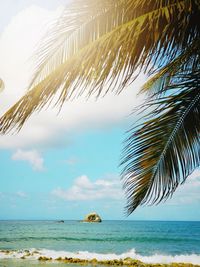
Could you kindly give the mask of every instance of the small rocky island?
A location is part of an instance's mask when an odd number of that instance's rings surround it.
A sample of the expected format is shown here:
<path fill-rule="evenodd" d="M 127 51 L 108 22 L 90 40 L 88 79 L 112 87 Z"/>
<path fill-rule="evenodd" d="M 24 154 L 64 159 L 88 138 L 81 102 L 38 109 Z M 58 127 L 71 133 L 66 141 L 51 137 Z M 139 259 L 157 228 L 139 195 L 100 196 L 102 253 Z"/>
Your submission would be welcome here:
<path fill-rule="evenodd" d="M 98 223 L 102 222 L 102 220 L 99 215 L 95 212 L 91 212 L 93 213 L 89 213 L 88 216 L 87 214 L 83 221 L 84 222 L 92 222 L 90 223 L 94 222 L 97 222 Z"/>

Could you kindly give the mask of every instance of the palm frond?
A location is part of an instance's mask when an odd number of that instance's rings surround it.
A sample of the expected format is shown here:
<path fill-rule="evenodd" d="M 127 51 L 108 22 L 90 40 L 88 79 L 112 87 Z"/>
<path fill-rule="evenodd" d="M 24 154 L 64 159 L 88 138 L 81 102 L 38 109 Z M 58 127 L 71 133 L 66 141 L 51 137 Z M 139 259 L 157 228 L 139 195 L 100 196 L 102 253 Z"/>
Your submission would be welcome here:
<path fill-rule="evenodd" d="M 36 54 L 36 70 L 33 78 L 29 86 L 29 89 L 43 80 L 52 72 L 70 57 L 76 53 L 80 49 L 89 43 L 98 38 L 100 34 L 101 29 L 99 28 L 109 27 L 106 17 L 109 16 L 113 17 L 110 11 L 111 4 L 114 7 L 112 0 L 102 1 L 98 0 L 94 1 L 88 0 L 84 1 L 78 0 L 66 7 L 58 21 L 55 22 L 43 38 Z M 99 20 L 103 15 L 105 18 L 100 26 Z"/>
<path fill-rule="evenodd" d="M 200 39 L 195 39 L 192 43 L 185 48 L 175 59 L 171 61 L 154 74 L 146 83 L 144 83 L 140 91 L 140 93 L 144 93 L 151 97 L 158 97 L 162 94 L 166 93 L 169 87 L 170 83 L 173 83 L 174 77 L 176 78 L 177 73 L 183 73 L 185 74 L 190 73 L 194 70 L 196 70 L 198 65 L 200 65 Z"/>
<path fill-rule="evenodd" d="M 179 184 L 183 183 L 188 176 L 196 167 L 200 165 L 200 142 L 199 138 L 200 128 L 200 73 L 199 68 L 196 71 L 189 74 L 185 74 L 177 77 L 178 83 L 171 84 L 169 89 L 173 90 L 176 89 L 176 93 L 161 98 L 150 100 L 147 105 L 152 107 L 154 103 L 155 108 L 138 128 L 137 130 L 132 129 L 129 137 L 126 142 L 126 146 L 123 153 L 123 157 L 122 165 L 126 164 L 122 173 L 124 181 L 124 186 L 127 197 L 127 208 L 128 214 L 132 213 L 139 205 L 159 203 L 172 195 Z"/>
<path fill-rule="evenodd" d="M 57 94 L 58 98 L 57 104 L 62 105 L 69 98 L 81 95 L 83 92 L 87 92 L 88 96 L 92 94 L 100 95 L 110 90 L 114 90 L 118 93 L 133 81 L 135 70 L 139 67 L 147 70 L 150 65 L 154 67 L 159 60 L 163 65 L 166 61 L 174 58 L 183 45 L 191 41 L 192 38 L 197 38 L 199 34 L 196 24 L 187 31 L 185 30 L 197 16 L 193 11 L 193 1 L 174 1 L 149 1 L 149 5 L 145 5 L 146 1 L 142 0 L 134 1 L 113 1 L 109 0 L 105 1 L 97 1 L 99 9 L 94 7 L 94 1 L 78 1 L 79 4 L 66 11 L 58 24 L 60 31 L 55 30 L 50 38 L 39 54 L 38 66 L 38 70 L 32 80 L 29 90 L 26 95 L 19 100 L 0 120 L 1 127 L 0 132 L 5 133 L 13 127 L 21 128 L 24 123 L 33 112 L 42 108 Z M 75 25 L 71 24 L 67 25 L 70 20 L 69 13 L 74 20 L 78 19 Z M 86 4 L 82 12 L 81 2 Z M 106 8 L 100 11 L 104 2 Z M 110 15 L 114 10 L 114 16 Z M 62 28 L 66 21 L 66 27 Z M 172 25 L 178 25 L 177 29 Z M 87 11 L 91 6 L 91 11 Z M 105 85 L 108 89 L 105 91 Z M 55 40 L 59 36 L 58 41 Z"/>
<path fill-rule="evenodd" d="M 160 7 L 165 5 L 158 2 L 160 1 L 155 1 L 148 5 L 144 5 L 144 1 L 119 0 L 115 1 L 111 0 L 94 0 L 96 1 L 88 0 L 77 0 L 66 8 L 58 21 L 54 24 L 52 26 L 43 39 L 37 54 L 37 64 L 35 73 L 32 81 L 30 84 L 29 88 L 43 80 L 47 76 L 61 64 L 76 53 L 85 46 L 96 40 L 103 35 L 111 31 L 115 28 L 130 21 L 135 18 Z"/>
<path fill-rule="evenodd" d="M 153 41 L 158 48 L 157 54 L 165 54 L 165 58 L 171 57 L 176 53 L 179 46 L 187 44 L 191 37 L 191 29 L 193 38 L 200 33 L 196 29 L 196 24 L 194 23 L 187 35 L 180 34 L 181 30 L 188 28 L 188 25 L 192 26 L 190 22 L 196 18 L 192 11 L 195 7 L 192 1 L 173 1 L 149 1 L 148 5 L 142 0 L 134 1 L 128 0 L 116 0 L 118 1 L 106 0 L 102 1 L 98 0 L 94 1 L 88 0 L 77 0 L 68 8 L 67 8 L 56 25 L 51 30 L 44 39 L 39 50 L 38 61 L 33 79 L 29 87 L 30 88 L 44 79 L 61 64 L 76 54 L 79 50 L 120 26 L 140 17 L 145 16 L 145 22 L 150 25 L 149 32 L 151 30 L 153 37 L 146 41 L 151 42 L 149 48 L 151 53 L 151 46 Z M 142 46 L 145 47 L 145 40 L 143 30 L 146 33 L 144 25 L 141 25 L 141 29 L 137 29 L 141 34 L 139 42 L 143 41 Z M 171 23 L 179 25 L 180 29 L 172 31 Z M 135 55 L 139 60 L 139 55 L 142 50 L 135 51 Z M 163 30 L 166 31 L 160 39 L 154 37 L 161 35 Z M 169 27 L 169 29 L 165 29 L 165 25 Z M 171 48 L 169 44 L 173 44 Z M 167 36 L 169 37 L 166 43 Z M 179 15 L 177 19 L 177 12 Z M 176 42 L 173 41 L 175 37 Z M 161 60 L 162 56 L 158 58 Z"/>
<path fill-rule="evenodd" d="M 192 1 L 162 1 L 159 0 L 155 1 L 149 1 L 148 6 L 144 0 L 138 0 L 134 1 L 130 0 L 94 0 L 96 1 L 88 0 L 77 0 L 66 8 L 58 22 L 50 29 L 40 46 L 37 61 L 37 70 L 29 87 L 30 89 L 34 83 L 35 84 L 42 80 L 57 67 L 85 46 L 96 40 L 103 35 L 111 31 L 115 28 L 132 20 L 146 14 L 157 16 L 156 20 L 161 20 L 155 23 L 158 31 L 162 23 L 166 24 L 165 20 L 173 20 L 175 11 L 180 13 L 180 20 L 186 16 L 188 12 L 191 16 Z M 187 26 L 188 22 L 181 21 L 182 26 Z"/>

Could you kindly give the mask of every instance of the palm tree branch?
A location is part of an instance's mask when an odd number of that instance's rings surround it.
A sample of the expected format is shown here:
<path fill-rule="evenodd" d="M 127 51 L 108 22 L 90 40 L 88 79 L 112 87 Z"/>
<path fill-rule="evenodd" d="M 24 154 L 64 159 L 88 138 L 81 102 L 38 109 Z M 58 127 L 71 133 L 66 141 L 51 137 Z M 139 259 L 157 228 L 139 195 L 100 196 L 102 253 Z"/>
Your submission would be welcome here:
<path fill-rule="evenodd" d="M 200 165 L 200 159 L 199 155 L 200 147 L 199 137 L 200 127 L 200 120 L 199 118 L 200 112 L 199 71 L 186 76 L 185 80 L 180 84 L 175 84 L 172 86 L 180 89 L 179 93 L 175 95 L 169 96 L 164 99 L 164 107 L 157 116 L 142 123 L 138 130 L 134 131 L 127 140 L 127 144 L 124 149 L 122 165 L 126 165 L 122 172 L 124 179 L 124 186 L 127 196 L 127 209 L 130 214 L 139 205 L 149 203 L 154 204 L 168 198 L 176 189 L 179 184 L 182 183 L 195 168 Z M 194 126 L 191 128 L 191 120 Z M 160 100 L 156 100 L 158 105 Z M 153 115 L 149 114 L 150 118 Z"/>
<path fill-rule="evenodd" d="M 93 24 L 96 23 L 95 27 L 99 26 L 99 17 L 111 15 L 110 12 L 110 5 L 114 8 L 113 1 L 96 1 L 92 3 L 90 0 L 84 2 L 84 6 L 82 0 L 78 0 L 66 7 L 59 20 L 54 24 L 52 26 L 43 38 L 36 54 L 38 63 L 37 61 L 36 71 L 32 80 L 29 86 L 30 89 L 35 85 L 41 81 L 47 76 L 61 64 L 66 61 L 68 57 L 76 53 L 83 45 L 81 42 L 86 43 L 90 42 L 94 33 L 91 28 L 92 27 L 94 28 Z M 83 42 L 83 36 L 87 40 Z M 99 28 L 95 30 L 99 32 Z M 87 35 L 88 32 L 92 34 Z M 80 4 L 82 7 L 80 10 Z"/>
<path fill-rule="evenodd" d="M 175 59 L 171 61 L 154 74 L 146 83 L 144 83 L 140 91 L 140 93 L 146 93 L 151 97 L 159 97 L 160 94 L 162 94 L 166 93 L 166 91 L 171 82 L 173 83 L 173 77 L 178 73 L 184 72 L 185 73 L 189 73 L 194 69 L 196 69 L 196 67 L 200 62 L 200 39 L 195 39 L 192 43 L 185 48 Z"/>
<path fill-rule="evenodd" d="M 179 1 L 161 4 L 161 2 L 156 0 L 157 6 L 153 10 L 149 9 L 144 13 L 140 14 L 139 11 L 138 4 L 140 4 L 144 1 L 109 1 L 107 0 L 102 3 L 98 1 L 94 1 L 96 5 L 98 2 L 97 8 L 94 8 L 94 3 L 90 1 L 84 1 L 85 4 L 83 9 L 80 13 L 80 4 L 82 1 L 75 2 L 69 10 L 66 8 L 67 16 L 61 17 L 61 22 L 58 27 L 55 27 L 50 35 L 50 42 L 48 33 L 48 38 L 44 38 L 44 42 L 42 44 L 38 58 L 37 70 L 30 84 L 29 88 L 31 88 L 47 76 L 59 66 L 63 62 L 72 56 L 80 49 L 97 39 L 108 32 L 121 25 L 142 16 L 149 16 L 150 19 L 156 20 L 155 22 L 156 30 L 159 30 L 158 24 L 166 20 L 170 22 L 174 15 L 174 8 L 180 12 L 180 13 L 189 12 L 190 8 L 190 1 Z M 156 21 L 162 17 L 163 19 L 159 22 Z M 65 25 L 64 30 L 59 29 Z M 72 23 L 77 20 L 79 22 Z M 74 19 L 70 18 L 74 16 Z M 74 27 L 70 26 L 74 24 Z M 60 33 L 61 30 L 61 37 Z"/>
<path fill-rule="evenodd" d="M 52 65 L 55 64 L 54 69 L 62 62 L 66 60 L 73 55 L 80 49 L 89 43 L 95 40 L 106 33 L 120 25 L 127 22 L 136 17 L 135 12 L 130 12 L 130 10 L 137 10 L 138 12 L 137 6 L 141 1 L 131 1 L 119 0 L 115 1 L 109 0 L 103 1 L 98 0 L 94 1 L 88 0 L 79 0 L 66 7 L 58 22 L 52 26 L 43 39 L 37 53 L 38 61 L 37 70 L 29 87 L 30 88 L 39 81 L 42 75 L 43 78 L 49 74 L 46 74 L 52 71 Z M 56 58 L 60 58 L 60 60 L 56 60 Z M 44 77 L 42 74 L 44 71 Z"/>

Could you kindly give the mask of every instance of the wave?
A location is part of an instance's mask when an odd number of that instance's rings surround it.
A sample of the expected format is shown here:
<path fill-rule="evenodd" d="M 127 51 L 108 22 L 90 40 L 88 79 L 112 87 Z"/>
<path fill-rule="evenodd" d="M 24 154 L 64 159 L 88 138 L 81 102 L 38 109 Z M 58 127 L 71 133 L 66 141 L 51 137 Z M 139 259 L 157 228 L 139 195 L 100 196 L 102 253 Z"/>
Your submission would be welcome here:
<path fill-rule="evenodd" d="M 139 260 L 145 263 L 164 263 L 169 264 L 173 262 L 176 263 L 185 263 L 200 264 L 200 255 L 195 254 L 181 255 L 166 255 L 156 254 L 149 256 L 144 256 L 139 254 L 133 249 L 127 252 L 120 254 L 111 253 L 105 254 L 98 253 L 85 251 L 74 252 L 64 251 L 59 251 L 43 249 L 38 250 L 33 248 L 28 250 L 0 250 L 0 259 L 17 258 L 17 259 L 22 258 L 33 259 L 37 259 L 40 257 L 48 257 L 53 259 L 62 258 L 68 257 L 66 258 L 77 258 L 83 260 L 91 260 L 95 258 L 99 261 L 108 260 L 117 260 L 124 259 L 129 257 L 136 260 Z"/>

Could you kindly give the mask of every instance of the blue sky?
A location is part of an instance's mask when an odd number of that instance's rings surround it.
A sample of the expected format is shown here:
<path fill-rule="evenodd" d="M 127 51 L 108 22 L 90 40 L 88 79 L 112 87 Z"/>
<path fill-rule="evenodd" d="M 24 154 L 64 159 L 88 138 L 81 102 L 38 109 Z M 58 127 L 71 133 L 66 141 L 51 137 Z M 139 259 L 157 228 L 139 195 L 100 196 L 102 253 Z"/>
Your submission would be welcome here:
<path fill-rule="evenodd" d="M 95 210 L 105 219 L 158 220 L 200 220 L 199 203 L 200 170 L 196 170 L 188 180 L 176 193 L 172 199 L 158 206 L 138 208 L 131 216 L 125 218 L 124 213 L 125 199 L 121 187 L 119 161 L 122 145 L 125 136 L 125 132 L 136 118 L 134 115 L 128 116 L 134 107 L 141 102 L 141 98 L 136 98 L 136 94 L 139 87 L 145 80 L 145 76 L 141 75 L 134 84 L 119 96 L 111 94 L 97 101 L 90 99 L 86 101 L 84 97 L 77 99 L 73 102 L 66 103 L 59 116 L 56 109 L 49 109 L 33 115 L 19 134 L 3 136 L 0 139 L 0 152 L 1 170 L 0 181 L 1 185 L 0 192 L 0 219 L 82 219 L 86 213 Z M 37 0 L 4 1 L 1 11 L 0 60 L 1 60 L 0 73 L 6 85 L 4 92 L 0 95 L 0 110 L 1 114 L 22 95 L 31 76 L 34 64 L 31 60 L 31 56 L 50 22 L 60 14 L 64 0 L 41 1 Z"/>

